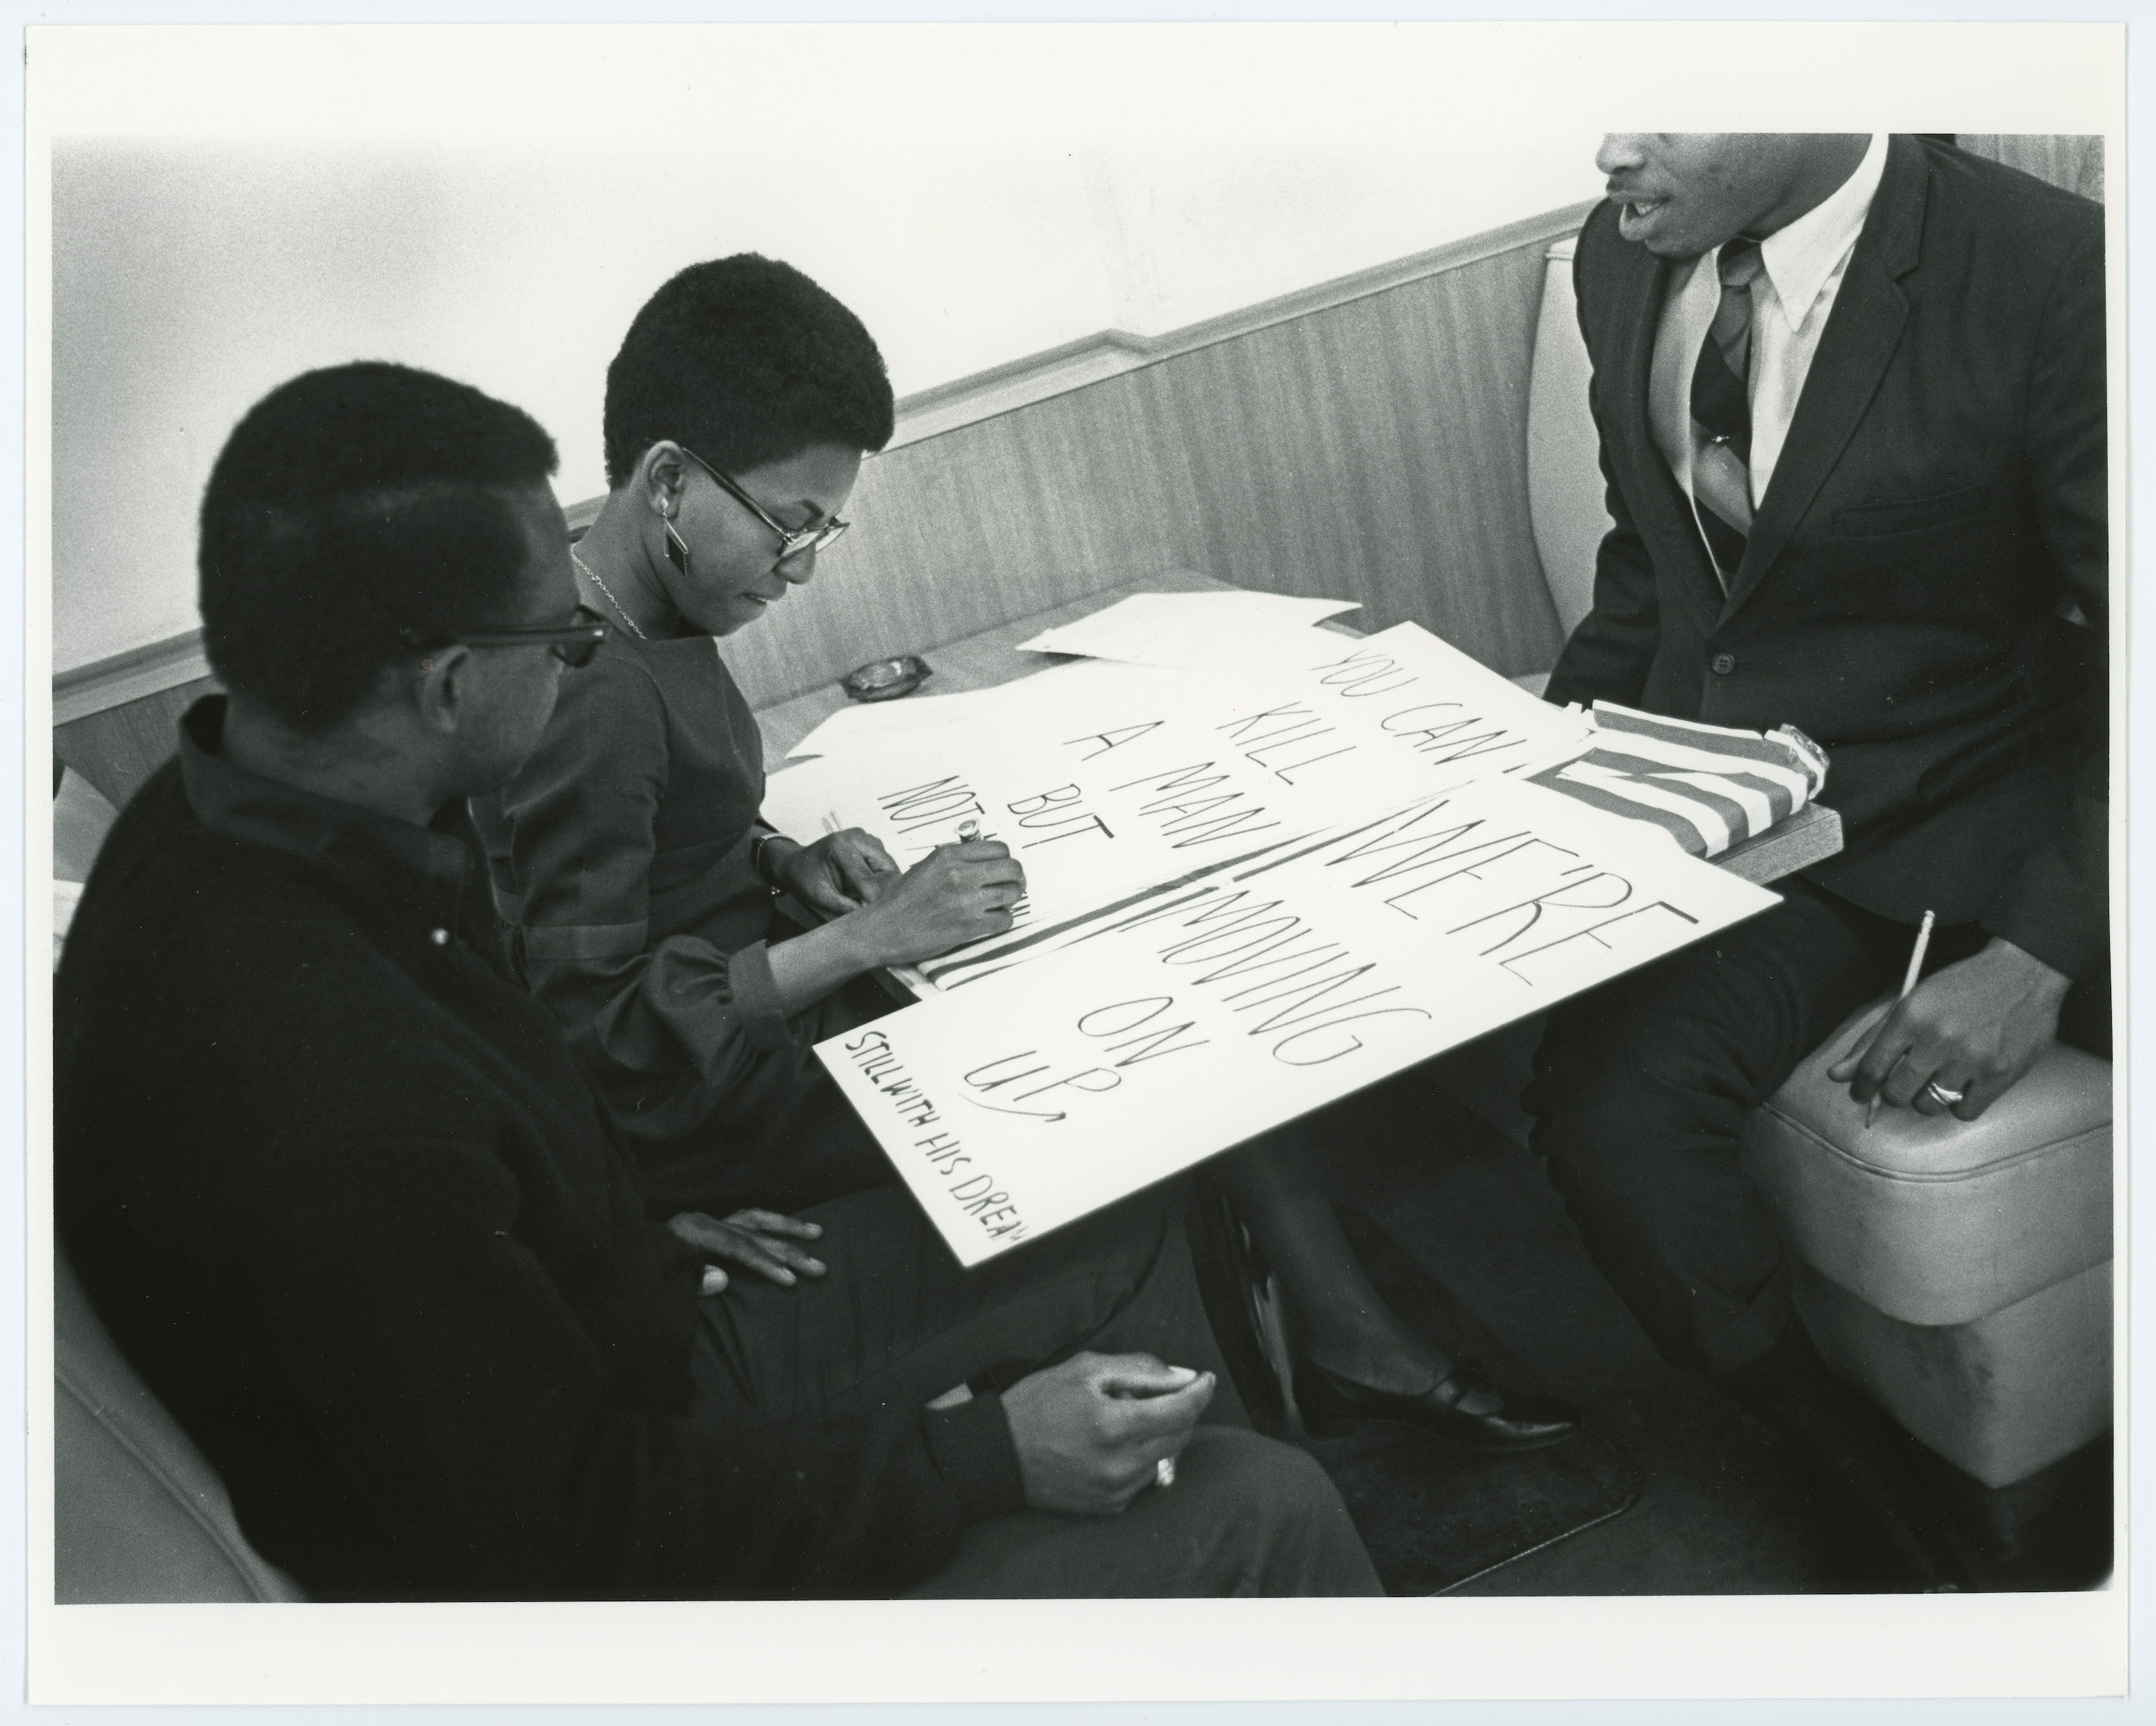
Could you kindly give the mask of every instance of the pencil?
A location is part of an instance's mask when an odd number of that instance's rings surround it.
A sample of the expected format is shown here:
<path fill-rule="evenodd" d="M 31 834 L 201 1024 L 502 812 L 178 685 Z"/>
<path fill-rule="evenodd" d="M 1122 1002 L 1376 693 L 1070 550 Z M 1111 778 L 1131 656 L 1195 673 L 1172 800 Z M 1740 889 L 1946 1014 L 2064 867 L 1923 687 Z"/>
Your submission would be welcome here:
<path fill-rule="evenodd" d="M 1912 991 L 1919 978 L 1935 922 L 1936 912 L 1928 909 L 1922 917 L 1897 1000 L 1905 999 Z M 1868 1130 L 1876 1117 L 1880 1094 L 1876 1090 L 1866 1107 L 1866 1126 Z"/>
<path fill-rule="evenodd" d="M 1897 999 L 1906 999 L 1912 992 L 1918 979 L 1935 923 L 1935 912 L 1928 909 L 1922 917 Z"/>

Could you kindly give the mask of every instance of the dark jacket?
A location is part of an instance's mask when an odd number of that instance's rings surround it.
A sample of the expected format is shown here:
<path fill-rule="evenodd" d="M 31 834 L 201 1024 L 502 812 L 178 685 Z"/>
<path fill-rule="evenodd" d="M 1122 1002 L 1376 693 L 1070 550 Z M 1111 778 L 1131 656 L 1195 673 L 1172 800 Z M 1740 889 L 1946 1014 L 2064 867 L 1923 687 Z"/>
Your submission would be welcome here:
<path fill-rule="evenodd" d="M 180 757 L 147 783 L 112 830 L 71 930 L 56 989 L 56 1205 L 60 1237 L 119 1345 L 223 1476 L 248 1538 L 317 1596 L 370 1599 L 843 1595 L 892 1591 L 942 1565 L 969 1518 L 1019 1505 L 1017 1467 L 998 1400 L 787 1429 L 744 1422 L 721 1430 L 689 1417 L 699 1264 L 656 1225 L 550 1014 L 507 978 L 478 855 L 447 823 L 426 830 L 280 787 L 216 758 L 221 697 L 189 713 Z"/>
<path fill-rule="evenodd" d="M 1577 247 L 1575 279 L 1614 528 L 1600 547 L 1594 606 L 1564 650 L 1547 690 L 1555 701 L 1606 698 L 1683 718 L 1753 728 L 1793 723 L 1828 747 L 1833 765 L 1824 799 L 1844 817 L 1845 852 L 1809 872 L 1820 886 L 1868 909 L 1913 924 L 1928 907 L 1948 922 L 1974 919 L 2072 977 L 2089 973 L 2106 954 L 2107 747 L 2102 650 L 2107 591 L 2104 252 L 2102 210 L 2031 177 L 1929 141 L 1897 136 L 1730 592 L 1722 593 L 1680 489 L 1650 431 L 1647 384 L 1660 313 L 1676 269 L 1619 236 L 1613 204 L 1592 214 Z M 2061 617 L 2076 604 L 2094 633 Z"/>

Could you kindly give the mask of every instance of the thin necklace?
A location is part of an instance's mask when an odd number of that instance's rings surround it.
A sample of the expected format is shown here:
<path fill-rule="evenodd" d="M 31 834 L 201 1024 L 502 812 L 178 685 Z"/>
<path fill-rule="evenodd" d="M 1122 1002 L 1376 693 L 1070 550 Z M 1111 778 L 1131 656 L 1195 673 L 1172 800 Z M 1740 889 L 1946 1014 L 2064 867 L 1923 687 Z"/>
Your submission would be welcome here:
<path fill-rule="evenodd" d="M 571 552 L 572 562 L 594 584 L 619 616 L 630 632 L 640 641 L 648 641 L 648 637 L 595 571 L 586 563 L 572 546 Z"/>

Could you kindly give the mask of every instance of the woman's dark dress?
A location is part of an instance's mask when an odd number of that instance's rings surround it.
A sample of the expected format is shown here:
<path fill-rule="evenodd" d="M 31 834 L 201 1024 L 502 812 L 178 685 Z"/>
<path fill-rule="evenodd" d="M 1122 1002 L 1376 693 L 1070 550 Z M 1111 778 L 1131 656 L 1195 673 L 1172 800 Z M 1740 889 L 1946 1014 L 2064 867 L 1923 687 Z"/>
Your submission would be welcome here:
<path fill-rule="evenodd" d="M 486 842 L 494 888 L 526 981 L 562 1023 L 622 1140 L 638 1157 L 657 1214 L 696 1208 L 719 1215 L 746 1204 L 803 1206 L 893 1177 L 889 1164 L 811 1055 L 813 1044 L 890 1009 L 891 1003 L 866 979 L 788 1018 L 777 994 L 766 947 L 794 932 L 750 865 L 750 847 L 765 783 L 761 735 L 745 700 L 707 635 L 640 641 L 617 629 L 587 667 L 563 674 L 557 709 L 540 747 L 504 792 L 474 801 L 473 813 Z"/>

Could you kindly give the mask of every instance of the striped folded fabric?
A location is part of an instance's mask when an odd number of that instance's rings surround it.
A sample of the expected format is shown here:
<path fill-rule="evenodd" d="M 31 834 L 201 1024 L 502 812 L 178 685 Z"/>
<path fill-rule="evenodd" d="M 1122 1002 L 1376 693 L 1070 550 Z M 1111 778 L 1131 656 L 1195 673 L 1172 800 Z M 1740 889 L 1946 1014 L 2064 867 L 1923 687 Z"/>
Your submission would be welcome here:
<path fill-rule="evenodd" d="M 1533 776 L 1532 781 L 1620 815 L 1655 822 L 1692 855 L 1710 859 L 1785 819 L 1820 792 L 1827 776 L 1825 752 L 1792 726 L 1764 734 L 1643 713 L 1610 702 L 1596 701 L 1591 711 L 1596 739 L 1584 757 Z"/>

